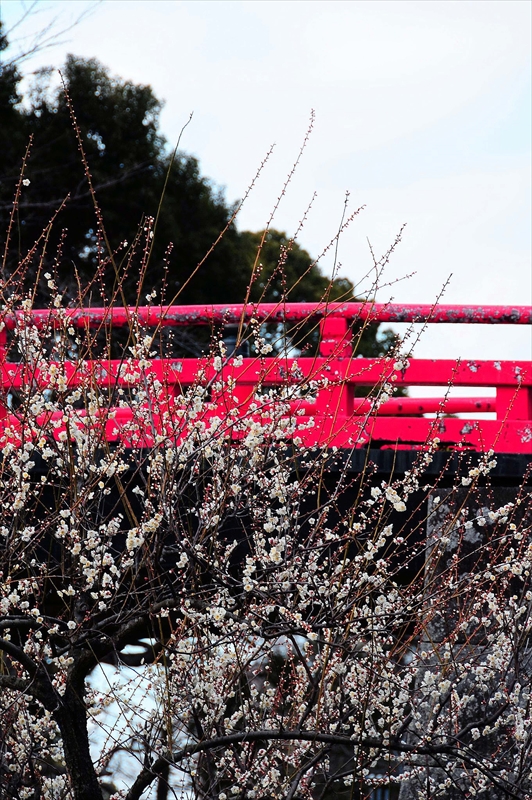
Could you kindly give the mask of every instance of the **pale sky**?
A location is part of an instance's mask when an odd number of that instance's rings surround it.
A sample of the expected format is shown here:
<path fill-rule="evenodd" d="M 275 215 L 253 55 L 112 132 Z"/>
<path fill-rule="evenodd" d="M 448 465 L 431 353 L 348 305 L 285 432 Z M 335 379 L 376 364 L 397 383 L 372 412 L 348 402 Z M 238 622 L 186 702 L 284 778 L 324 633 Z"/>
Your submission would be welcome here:
<path fill-rule="evenodd" d="M 442 302 L 472 304 L 532 304 L 530 115 L 531 4 L 524 0 L 451 0 L 251 1 L 105 0 L 101 3 L 38 1 L 35 14 L 16 29 L 19 36 L 29 35 L 55 16 L 60 28 L 86 9 L 93 9 L 59 44 L 25 63 L 26 73 L 44 65 L 61 66 L 67 53 L 98 58 L 115 75 L 149 85 L 165 103 L 160 130 L 173 144 L 191 111 L 195 113 L 182 141 L 182 149 L 199 157 L 202 172 L 224 188 L 230 202 L 242 196 L 271 143 L 276 145 L 264 175 L 241 213 L 239 227 L 255 230 L 263 228 L 302 142 L 312 108 L 317 116 L 314 131 L 295 176 L 272 225 L 293 234 L 314 192 L 318 194 L 298 241 L 316 257 L 338 230 L 346 191 L 350 191 L 350 207 L 367 206 L 339 242 L 340 273 L 366 289 L 371 262 L 367 239 L 379 255 L 393 241 L 402 223 L 407 223 L 404 237 L 385 274 L 378 301 L 433 302 L 451 274 Z M 532 359 L 531 327 L 432 326 L 423 336 L 415 352 L 420 357 Z M 2 18 L 10 28 L 30 3 L 2 0 Z M 332 268 L 332 255 L 320 262 L 325 273 Z"/>

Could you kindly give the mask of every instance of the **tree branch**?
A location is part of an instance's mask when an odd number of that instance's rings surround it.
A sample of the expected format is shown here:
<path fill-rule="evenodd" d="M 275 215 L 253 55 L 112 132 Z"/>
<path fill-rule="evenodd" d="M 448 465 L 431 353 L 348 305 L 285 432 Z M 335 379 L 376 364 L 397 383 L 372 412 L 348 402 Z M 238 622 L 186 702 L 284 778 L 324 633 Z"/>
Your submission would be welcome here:
<path fill-rule="evenodd" d="M 36 678 L 40 670 L 34 662 L 23 650 L 23 649 L 4 639 L 0 639 L 0 650 L 8 654 L 12 658 L 20 663 L 32 678 Z"/>
<path fill-rule="evenodd" d="M 24 693 L 28 692 L 31 686 L 30 682 L 24 679 L 11 675 L 2 674 L 0 677 L 0 687 L 8 689 L 12 689 Z"/>
<path fill-rule="evenodd" d="M 460 749 L 449 744 L 417 746 L 401 742 L 392 741 L 386 744 L 380 739 L 366 738 L 356 743 L 349 735 L 322 733 L 315 731 L 291 730 L 260 730 L 258 731 L 241 731 L 194 744 L 173 753 L 168 753 L 166 757 L 159 757 L 150 768 L 144 768 L 137 778 L 126 796 L 126 800 L 138 800 L 146 789 L 161 772 L 169 761 L 174 765 L 201 752 L 205 752 L 222 747 L 260 740 L 304 741 L 353 747 L 357 744 L 365 748 L 378 748 L 422 755 L 431 755 L 441 753 L 454 754 Z"/>

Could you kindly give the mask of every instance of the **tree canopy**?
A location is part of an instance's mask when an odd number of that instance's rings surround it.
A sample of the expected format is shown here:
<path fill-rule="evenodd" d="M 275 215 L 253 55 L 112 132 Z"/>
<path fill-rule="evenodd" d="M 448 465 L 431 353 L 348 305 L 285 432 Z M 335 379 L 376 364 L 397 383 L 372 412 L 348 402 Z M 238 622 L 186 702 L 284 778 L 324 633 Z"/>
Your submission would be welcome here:
<path fill-rule="evenodd" d="M 62 290 L 72 297 L 99 274 L 99 291 L 107 300 L 119 284 L 127 302 L 136 301 L 140 266 L 144 266 L 143 292 L 164 289 L 166 302 L 209 303 L 239 302 L 244 299 L 272 301 L 285 297 L 292 301 L 354 300 L 353 285 L 347 278 L 328 279 L 311 255 L 281 231 L 253 232 L 238 230 L 232 217 L 236 207 L 226 200 L 223 191 L 201 173 L 197 158 L 180 151 L 173 156 L 158 126 L 162 104 L 150 87 L 113 77 L 98 61 L 69 55 L 61 72 L 61 84 L 54 84 L 52 69 L 40 70 L 23 98 L 20 88 L 21 75 L 14 62 L 6 62 L 0 73 L 0 228 L 5 236 L 13 206 L 13 199 L 26 146 L 31 142 L 5 266 L 11 275 L 41 237 L 41 241 L 25 271 L 27 290 L 37 291 L 37 297 L 47 298 L 44 271 L 53 271 Z M 394 335 L 377 336 L 377 325 L 367 327 L 358 352 L 375 355 L 389 348 Z M 135 237 L 138 231 L 157 221 L 148 259 Z M 77 127 L 105 232 L 101 226 L 80 148 Z M 9 42 L 0 27 L 0 49 L 6 51 Z"/>
<path fill-rule="evenodd" d="M 69 55 L 62 74 L 65 88 L 49 89 L 50 72 L 40 72 L 24 107 L 16 104 L 17 72 L 2 76 L 2 97 L 8 96 L 9 123 L 3 126 L 5 138 L 13 131 L 13 146 L 3 151 L 0 160 L 0 188 L 4 231 L 24 150 L 23 142 L 34 136 L 25 176 L 31 183 L 24 189 L 18 210 L 20 254 L 24 255 L 38 238 L 56 210 L 68 198 L 57 219 L 48 244 L 50 261 L 55 257 L 58 244 L 62 238 L 62 258 L 58 265 L 59 279 L 69 281 L 74 263 L 82 279 L 92 279 L 105 246 L 98 234 L 98 222 L 70 116 L 67 95 L 75 113 L 110 246 L 114 250 L 125 241 L 131 242 L 144 218 L 156 215 L 171 160 L 157 127 L 161 105 L 149 87 L 113 79 L 94 59 L 85 61 Z M 162 260 L 169 241 L 174 245 L 168 275 L 170 295 L 176 294 L 229 220 L 233 210 L 210 182 L 201 176 L 197 159 L 178 153 L 170 170 L 146 284 L 148 290 L 156 288 L 162 277 Z M 184 302 L 233 299 L 242 295 L 242 285 L 247 285 L 238 232 L 232 224 L 201 275 L 189 283 L 180 299 Z M 116 278 L 111 264 L 104 281 L 111 286 Z M 126 296 L 132 296 L 135 288 L 126 284 Z M 120 264 L 126 249 L 115 260 Z M 14 146 L 19 151 L 15 159 Z"/>

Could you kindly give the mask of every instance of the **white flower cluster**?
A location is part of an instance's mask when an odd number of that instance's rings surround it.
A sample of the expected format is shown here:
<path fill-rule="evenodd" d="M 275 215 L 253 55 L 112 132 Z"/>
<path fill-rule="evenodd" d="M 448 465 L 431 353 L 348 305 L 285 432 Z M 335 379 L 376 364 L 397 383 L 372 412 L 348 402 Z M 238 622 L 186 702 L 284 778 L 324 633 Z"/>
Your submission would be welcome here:
<path fill-rule="evenodd" d="M 58 329 L 32 326 L 27 302 L 12 337 L 34 379 L 20 388 L 20 406 L 2 428 L 0 490 L 4 513 L 0 527 L 0 647 L 3 653 L 0 700 L 4 772 L 19 797 L 67 798 L 71 789 L 61 739 L 62 709 L 75 697 L 102 749 L 95 767 L 103 775 L 120 751 L 135 751 L 129 775 L 152 779 L 152 765 L 174 753 L 172 773 L 191 796 L 196 792 L 226 800 L 318 796 L 331 769 L 330 744 L 351 748 L 358 766 L 340 779 L 361 796 L 384 784 L 377 767 L 385 761 L 391 780 L 417 782 L 436 799 L 456 785 L 466 795 L 488 797 L 495 778 L 517 795 L 530 793 L 532 549 L 525 496 L 495 507 L 475 496 L 478 477 L 487 478 L 496 463 L 491 452 L 461 480 L 475 500 L 467 509 L 452 509 L 453 490 L 431 500 L 432 515 L 440 515 L 437 531 L 427 541 L 426 512 L 406 513 L 439 444 L 436 438 L 403 479 L 379 482 L 369 467 L 354 490 L 336 452 L 304 445 L 313 420 L 292 410 L 324 386 L 334 391 L 339 377 L 306 380 L 294 362 L 285 386 L 267 383 L 271 342 L 258 324 L 254 326 L 258 382 L 245 397 L 234 376 L 242 357 L 228 358 L 223 346 L 201 361 L 195 381 L 181 384 L 154 364 L 153 336 L 133 318 L 129 352 L 120 365 L 105 359 L 84 372 L 68 355 L 75 332 L 66 315 Z M 135 665 L 82 694 L 79 689 L 97 662 L 136 661 Z M 392 382 L 383 386 L 376 402 L 384 402 L 393 392 Z M 408 360 L 398 356 L 395 371 L 408 369 Z M 433 746 L 439 768 L 427 767 Z M 149 766 L 143 774 L 137 742 Z M 222 414 L 220 395 L 228 400 Z"/>

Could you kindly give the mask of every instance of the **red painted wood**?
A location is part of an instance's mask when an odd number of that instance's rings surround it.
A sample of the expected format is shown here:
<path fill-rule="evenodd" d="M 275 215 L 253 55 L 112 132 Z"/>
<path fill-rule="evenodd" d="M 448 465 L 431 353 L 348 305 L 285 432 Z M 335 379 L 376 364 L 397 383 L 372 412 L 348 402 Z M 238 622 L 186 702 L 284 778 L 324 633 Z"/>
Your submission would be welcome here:
<path fill-rule="evenodd" d="M 377 305 L 355 303 L 301 304 L 246 306 L 176 306 L 163 310 L 154 308 L 66 311 L 67 324 L 56 310 L 36 310 L 3 317 L 5 327 L 0 331 L 0 380 L 3 388 L 0 403 L 0 446 L 11 437 L 16 442 L 24 426 L 17 415 L 9 413 L 5 397 L 29 385 L 38 389 L 70 389 L 86 383 L 88 376 L 104 394 L 120 386 L 126 390 L 138 377 L 156 400 L 154 412 L 148 411 L 148 404 L 101 410 L 97 423 L 103 440 L 152 446 L 158 437 L 178 440 L 189 434 L 191 422 L 179 396 L 198 383 L 207 388 L 209 401 L 198 417 L 208 425 L 214 416 L 222 419 L 220 431 L 232 439 L 241 436 L 234 422 L 259 414 L 252 406 L 258 393 L 278 388 L 298 388 L 284 414 L 297 416 L 305 427 L 297 435 L 303 444 L 342 447 L 422 447 L 437 436 L 441 447 L 532 454 L 532 362 L 526 361 L 395 359 L 360 359 L 352 353 L 350 320 L 393 321 L 414 321 L 497 324 L 531 324 L 532 307 L 518 307 Z M 136 319 L 142 327 L 244 322 L 252 317 L 260 321 L 291 321 L 319 320 L 321 339 L 318 357 L 284 358 L 247 358 L 237 367 L 231 358 L 217 371 L 213 359 L 155 359 L 141 368 L 134 359 L 49 362 L 38 368 L 5 360 L 9 351 L 6 332 L 18 324 L 34 324 L 40 329 L 68 324 L 81 328 L 120 327 Z M 392 398 L 395 386 L 442 386 L 442 398 Z M 37 428 L 50 418 L 57 423 L 56 436 L 66 429 L 63 410 L 36 419 Z M 496 419 L 452 419 L 445 414 L 495 412 Z M 473 395 L 466 398 L 443 398 L 448 386 L 468 387 Z M 497 397 L 474 396 L 475 387 L 493 387 Z M 71 419 L 83 427 L 87 416 L 75 410 L 69 412 Z M 439 419 L 425 418 L 424 414 L 439 414 Z M 371 400 L 359 396 L 369 392 L 375 397 Z M 274 402 L 262 412 L 267 415 L 273 409 Z M 384 383 L 388 385 L 385 397 L 381 394 Z M 230 392 L 227 388 L 228 380 L 233 382 Z"/>
<path fill-rule="evenodd" d="M 96 328 L 111 324 L 115 327 L 127 326 L 135 318 L 141 325 L 154 326 L 165 326 L 208 325 L 212 323 L 233 324 L 254 319 L 261 322 L 289 320 L 293 322 L 334 317 L 349 320 L 384 322 L 413 322 L 481 324 L 532 324 L 532 306 L 455 305 L 405 304 L 387 303 L 332 302 L 327 304 L 323 303 L 267 303 L 257 304 L 180 305 L 165 307 L 112 308 L 68 309 L 60 313 L 55 309 L 34 309 L 28 312 L 4 313 L 0 318 L 8 329 L 13 329 L 17 323 L 25 320 L 41 328 L 51 325 L 62 325 L 61 319 L 66 319 L 76 328 Z"/>

